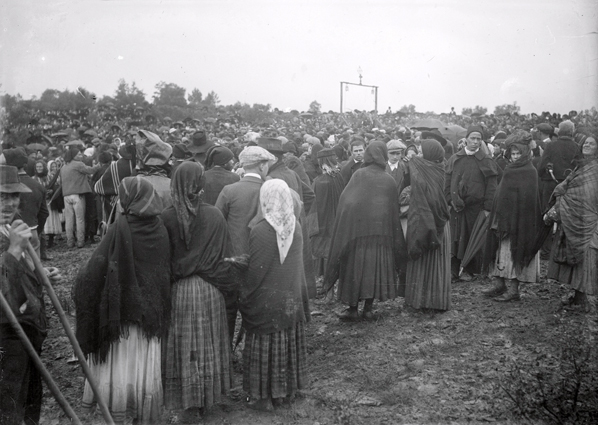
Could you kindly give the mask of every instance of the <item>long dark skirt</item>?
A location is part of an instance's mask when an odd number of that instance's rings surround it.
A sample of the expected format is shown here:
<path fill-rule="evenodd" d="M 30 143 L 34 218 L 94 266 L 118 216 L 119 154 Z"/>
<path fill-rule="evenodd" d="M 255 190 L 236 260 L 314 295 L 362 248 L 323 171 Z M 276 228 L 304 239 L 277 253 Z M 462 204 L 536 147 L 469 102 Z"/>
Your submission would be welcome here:
<path fill-rule="evenodd" d="M 243 387 L 252 399 L 280 398 L 293 396 L 297 390 L 304 389 L 307 384 L 306 357 L 307 349 L 305 337 L 304 322 L 299 322 L 292 328 L 277 332 L 263 335 L 252 333 L 246 334 L 245 346 L 243 354 L 244 368 Z"/>
<path fill-rule="evenodd" d="M 447 222 L 445 226 L 443 239 L 441 245 L 438 249 L 426 252 L 421 258 L 416 261 L 409 261 L 407 265 L 407 280 L 405 300 L 405 304 L 417 309 L 424 308 L 443 310 L 449 310 L 451 306 L 451 298 L 450 241 L 450 226 Z"/>
<path fill-rule="evenodd" d="M 374 299 L 381 301 L 391 300 L 399 296 L 398 278 L 395 269 L 395 258 L 389 238 L 375 238 L 365 237 L 357 240 L 347 253 L 342 260 L 340 269 L 338 297 L 342 302 L 353 306 L 358 304 L 359 300 Z"/>

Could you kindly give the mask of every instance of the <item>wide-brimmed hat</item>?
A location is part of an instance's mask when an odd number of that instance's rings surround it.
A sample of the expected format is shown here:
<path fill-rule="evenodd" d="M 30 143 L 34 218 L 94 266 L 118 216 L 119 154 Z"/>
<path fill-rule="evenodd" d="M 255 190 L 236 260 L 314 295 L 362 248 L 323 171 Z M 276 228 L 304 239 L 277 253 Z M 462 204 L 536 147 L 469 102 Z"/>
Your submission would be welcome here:
<path fill-rule="evenodd" d="M 213 141 L 208 141 L 205 131 L 201 130 L 198 130 L 191 135 L 191 143 L 187 145 L 189 151 L 195 154 L 199 154 L 207 152 L 208 149 L 214 145 Z"/>
<path fill-rule="evenodd" d="M 24 184 L 20 182 L 18 175 L 18 170 L 16 167 L 7 165 L 0 165 L 0 192 L 5 193 L 28 193 L 32 191 Z"/>
<path fill-rule="evenodd" d="M 441 134 L 438 130 L 434 129 L 436 130 L 427 131 L 423 131 L 421 134 L 421 139 L 432 139 L 437 141 L 444 147 L 448 142 Z"/>
<path fill-rule="evenodd" d="M 271 138 L 261 137 L 257 139 L 257 145 L 262 148 L 267 150 L 272 153 L 278 153 L 280 154 L 285 152 L 283 148 L 282 141 L 276 138 Z"/>

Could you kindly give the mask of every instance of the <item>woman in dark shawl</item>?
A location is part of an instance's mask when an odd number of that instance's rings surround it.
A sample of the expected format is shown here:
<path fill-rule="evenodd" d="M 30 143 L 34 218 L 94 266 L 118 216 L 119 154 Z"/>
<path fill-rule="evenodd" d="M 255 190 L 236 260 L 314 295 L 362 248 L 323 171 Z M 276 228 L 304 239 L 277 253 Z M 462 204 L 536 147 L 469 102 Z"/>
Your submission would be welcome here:
<path fill-rule="evenodd" d="M 312 254 L 315 260 L 314 265 L 317 277 L 325 273 L 332 235 L 335 217 L 339 200 L 346 184 L 338 166 L 335 152 L 331 149 L 323 149 L 318 152 L 318 161 L 323 173 L 314 180 L 313 184 L 313 188 L 315 195 L 315 201 L 307 218 L 307 223 L 314 223 L 310 227 L 309 235 L 311 239 L 312 247 Z"/>
<path fill-rule="evenodd" d="M 201 197 L 203 186 L 203 167 L 197 162 L 183 162 L 176 169 L 171 181 L 171 193 L 173 205 L 164 210 L 162 217 L 169 236 L 172 255 L 171 267 L 172 273 L 172 312 L 166 350 L 165 393 L 165 405 L 167 409 L 187 409 L 186 415 L 197 416 L 203 410 L 220 401 L 221 396 L 231 388 L 231 358 L 225 302 L 222 292 L 234 289 L 234 276 L 231 264 L 223 260 L 230 252 L 230 240 L 225 219 L 217 208 L 204 202 Z"/>
<path fill-rule="evenodd" d="M 598 296 L 598 151 L 597 138 L 590 134 L 585 140 L 582 146 L 583 159 L 579 160 L 573 172 L 560 184 L 555 189 L 553 195 L 556 199 L 556 203 L 548 215 L 556 219 L 560 224 L 553 243 L 548 271 L 548 278 L 556 279 L 559 283 L 570 285 L 574 292 L 563 300 L 563 304 L 574 306 L 590 311 L 591 307 L 588 296 Z"/>
<path fill-rule="evenodd" d="M 151 184 L 141 177 L 128 177 L 121 182 L 119 189 L 119 198 L 122 214 L 106 234 L 86 265 L 79 271 L 73 291 L 77 312 L 76 335 L 83 351 L 87 356 L 104 400 L 108 402 L 112 416 L 117 423 L 123 423 L 128 415 L 140 423 L 161 422 L 163 399 L 161 372 L 161 339 L 166 331 L 170 308 L 170 250 L 167 232 L 159 215 L 162 210 L 162 205 Z M 82 404 L 84 408 L 91 409 L 96 401 L 90 385 L 86 382 Z"/>
<path fill-rule="evenodd" d="M 388 159 L 386 144 L 375 140 L 366 148 L 363 167 L 355 172 L 345 188 L 340 198 L 334 223 L 333 235 L 324 282 L 326 291 L 330 289 L 339 278 L 338 298 L 350 307 L 338 317 L 343 321 L 352 321 L 359 320 L 358 307 L 359 300 L 365 300 L 362 317 L 369 320 L 376 318 L 372 311 L 373 299 L 383 301 L 393 299 L 400 295 L 397 277 L 404 240 L 400 225 L 398 194 L 395 181 L 385 170 Z"/>
<path fill-rule="evenodd" d="M 302 230 L 294 212 L 294 205 L 289 186 L 281 179 L 272 179 L 264 183 L 260 190 L 260 204 L 263 217 L 251 230 L 249 244 L 249 263 L 246 282 L 240 289 L 240 309 L 243 320 L 243 326 L 247 333 L 243 355 L 244 361 L 243 387 L 254 402 L 249 406 L 261 410 L 272 410 L 273 405 L 295 394 L 296 390 L 304 388 L 307 384 L 306 367 L 306 346 L 304 325 L 310 316 L 306 308 L 308 297 L 303 264 Z"/>
<path fill-rule="evenodd" d="M 444 196 L 445 171 L 444 167 L 445 151 L 439 141 L 426 139 L 421 142 L 422 156 L 411 157 L 408 163 L 410 184 L 409 208 L 408 212 L 406 238 L 409 259 L 407 266 L 405 304 L 417 309 L 422 308 L 440 310 L 449 310 L 451 305 L 450 299 L 451 287 L 450 252 L 450 227 L 448 223 L 450 216 L 448 205 Z"/>
<path fill-rule="evenodd" d="M 483 265 L 493 279 L 493 285 L 482 293 L 498 301 L 515 301 L 520 299 L 519 290 L 519 282 L 536 282 L 539 272 L 539 260 L 536 237 L 543 227 L 539 194 L 537 172 L 532 163 L 532 151 L 534 143 L 530 134 L 521 130 L 509 136 L 505 142 L 505 156 L 509 162 L 505 169 L 494 199 L 489 219 L 490 226 L 486 240 Z"/>

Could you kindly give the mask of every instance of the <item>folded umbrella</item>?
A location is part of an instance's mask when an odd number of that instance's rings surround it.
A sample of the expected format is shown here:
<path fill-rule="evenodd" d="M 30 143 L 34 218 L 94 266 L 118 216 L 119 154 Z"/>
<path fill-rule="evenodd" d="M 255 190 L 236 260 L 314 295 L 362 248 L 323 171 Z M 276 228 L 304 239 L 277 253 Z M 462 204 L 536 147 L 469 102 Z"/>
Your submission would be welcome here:
<path fill-rule="evenodd" d="M 486 238 L 490 223 L 489 218 L 483 210 L 481 210 L 474 224 L 467 247 L 462 260 L 461 261 L 461 267 L 459 272 L 460 276 L 464 269 L 481 251 L 485 244 Z"/>

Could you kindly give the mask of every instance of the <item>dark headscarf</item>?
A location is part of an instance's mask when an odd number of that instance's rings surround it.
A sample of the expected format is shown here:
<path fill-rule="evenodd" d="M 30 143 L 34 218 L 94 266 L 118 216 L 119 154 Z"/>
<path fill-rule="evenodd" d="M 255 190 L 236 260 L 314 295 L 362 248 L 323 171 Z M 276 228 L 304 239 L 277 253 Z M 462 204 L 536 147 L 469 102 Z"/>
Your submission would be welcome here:
<path fill-rule="evenodd" d="M 74 287 L 74 296 L 77 309 L 77 338 L 85 354 L 91 354 L 95 360 L 104 361 L 112 344 L 125 335 L 129 324 L 138 324 L 146 338 L 161 337 L 169 317 L 170 249 L 167 231 L 158 216 L 163 209 L 161 201 L 150 182 L 140 176 L 124 178 L 119 187 L 119 198 L 123 213 L 114 223 L 86 265 L 80 271 Z"/>
<path fill-rule="evenodd" d="M 444 158 L 445 151 L 441 144 L 435 140 L 431 139 L 424 139 L 421 143 L 422 152 L 423 154 L 423 158 L 429 161 L 434 162 L 441 162 Z"/>
<path fill-rule="evenodd" d="M 387 148 L 385 143 L 380 141 L 374 141 L 369 144 L 365 151 L 364 156 L 364 166 L 366 166 L 374 164 L 384 169 L 385 169 L 388 161 L 388 157 Z"/>
<path fill-rule="evenodd" d="M 436 140 L 426 139 L 421 142 L 423 158 L 415 156 L 408 162 L 411 183 L 410 206 L 408 214 L 407 237 L 408 255 L 414 260 L 420 258 L 425 252 L 437 249 L 440 247 L 443 236 L 444 228 L 450 216 L 448 206 L 444 194 L 445 171 L 444 166 L 444 150 L 441 144 Z"/>
<path fill-rule="evenodd" d="M 176 168 L 171 181 L 171 194 L 178 221 L 180 234 L 188 250 L 190 246 L 191 236 L 190 226 L 198 214 L 201 201 L 200 193 L 204 183 L 202 178 L 204 173 L 203 167 L 198 162 L 187 161 L 182 163 Z"/>
<path fill-rule="evenodd" d="M 516 163 L 520 166 L 532 160 L 530 154 L 531 150 L 530 143 L 532 142 L 532 138 L 531 134 L 525 131 L 520 130 L 513 134 L 508 136 L 505 142 L 506 150 L 504 156 L 510 160 L 511 155 L 511 151 L 514 146 L 520 151 L 522 155 Z"/>

